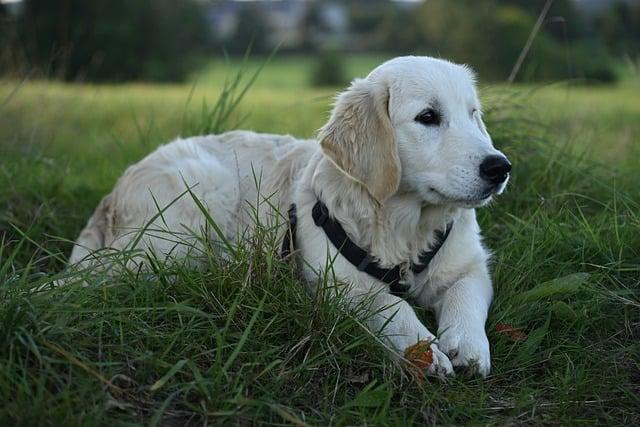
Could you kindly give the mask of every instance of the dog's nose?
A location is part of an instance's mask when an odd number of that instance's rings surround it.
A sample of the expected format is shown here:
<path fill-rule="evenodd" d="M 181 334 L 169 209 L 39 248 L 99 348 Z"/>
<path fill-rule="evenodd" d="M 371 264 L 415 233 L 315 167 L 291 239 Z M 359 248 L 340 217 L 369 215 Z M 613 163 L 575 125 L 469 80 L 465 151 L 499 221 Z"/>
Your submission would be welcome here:
<path fill-rule="evenodd" d="M 511 164 L 506 157 L 499 155 L 486 156 L 480 165 L 480 176 L 485 180 L 496 185 L 503 183 L 507 178 L 507 176 L 511 169 Z"/>

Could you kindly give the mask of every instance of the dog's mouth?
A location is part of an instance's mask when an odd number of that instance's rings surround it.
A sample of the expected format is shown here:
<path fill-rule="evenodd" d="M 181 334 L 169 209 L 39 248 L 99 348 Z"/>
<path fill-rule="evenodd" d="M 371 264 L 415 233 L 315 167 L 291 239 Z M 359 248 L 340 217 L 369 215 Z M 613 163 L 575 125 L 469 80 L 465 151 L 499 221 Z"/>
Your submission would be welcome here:
<path fill-rule="evenodd" d="M 458 204 L 465 207 L 479 207 L 489 202 L 494 195 L 499 195 L 504 189 L 504 185 L 498 185 L 494 186 L 491 186 L 483 190 L 483 192 L 476 196 L 462 197 L 450 195 L 432 187 L 428 189 L 437 194 L 441 198 L 451 203 Z"/>
<path fill-rule="evenodd" d="M 476 201 L 482 204 L 491 199 L 493 196 L 502 194 L 502 193 L 506 187 L 506 179 L 504 182 L 491 186 L 484 191 L 476 200 L 473 199 L 469 201 Z"/>
<path fill-rule="evenodd" d="M 490 188 L 484 191 L 477 200 L 480 201 L 486 200 L 498 192 L 498 188 L 496 187 L 492 187 L 494 188 Z"/>
<path fill-rule="evenodd" d="M 477 199 L 478 202 L 483 202 L 489 199 L 495 195 L 499 195 L 503 193 L 506 187 L 507 183 L 509 179 L 509 174 L 507 173 L 505 178 L 502 182 L 488 186 L 481 195 Z"/>
<path fill-rule="evenodd" d="M 484 205 L 489 202 L 494 195 L 497 194 L 495 191 L 490 191 L 482 194 L 480 197 L 476 198 L 470 198 L 466 200 L 461 200 L 460 203 L 464 204 L 471 207 L 479 207 Z"/>

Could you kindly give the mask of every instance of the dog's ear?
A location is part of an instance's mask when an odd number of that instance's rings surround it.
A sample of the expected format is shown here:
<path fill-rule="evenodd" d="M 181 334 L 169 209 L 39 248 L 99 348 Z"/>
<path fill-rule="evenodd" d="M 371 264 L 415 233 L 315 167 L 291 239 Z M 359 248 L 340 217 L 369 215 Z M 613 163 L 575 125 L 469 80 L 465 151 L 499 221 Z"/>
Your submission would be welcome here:
<path fill-rule="evenodd" d="M 355 79 L 349 89 L 338 96 L 328 123 L 320 129 L 319 138 L 322 150 L 342 172 L 363 185 L 372 197 L 382 203 L 397 191 L 401 175 L 401 167 L 388 110 L 389 91 L 386 85 L 363 79 Z"/>

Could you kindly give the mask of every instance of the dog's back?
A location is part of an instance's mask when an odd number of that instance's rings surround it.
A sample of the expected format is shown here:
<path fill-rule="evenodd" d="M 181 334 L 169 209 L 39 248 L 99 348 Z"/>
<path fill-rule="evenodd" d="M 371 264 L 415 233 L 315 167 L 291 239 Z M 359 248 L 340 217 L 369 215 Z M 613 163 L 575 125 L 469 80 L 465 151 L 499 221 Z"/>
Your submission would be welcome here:
<path fill-rule="evenodd" d="M 217 240 L 216 231 L 206 225 L 208 220 L 202 209 L 211 217 L 229 240 L 234 241 L 240 225 L 251 226 L 254 221 L 245 203 L 255 205 L 276 192 L 277 200 L 270 199 L 266 207 L 287 211 L 290 184 L 318 145 L 312 141 L 299 141 L 292 137 L 241 131 L 235 131 L 219 135 L 179 139 L 158 149 L 137 163 L 129 167 L 119 179 L 111 193 L 104 197 L 76 241 L 69 262 L 73 264 L 88 262 L 90 254 L 102 248 L 133 249 L 132 244 L 137 241 L 137 247 L 151 249 L 155 255 L 163 258 L 170 254 L 173 258 L 185 258 L 188 251 L 199 245 L 199 233 L 205 229 L 209 230 L 208 239 Z M 200 208 L 194 197 L 202 204 Z M 144 229 L 144 236 L 138 237 Z"/>

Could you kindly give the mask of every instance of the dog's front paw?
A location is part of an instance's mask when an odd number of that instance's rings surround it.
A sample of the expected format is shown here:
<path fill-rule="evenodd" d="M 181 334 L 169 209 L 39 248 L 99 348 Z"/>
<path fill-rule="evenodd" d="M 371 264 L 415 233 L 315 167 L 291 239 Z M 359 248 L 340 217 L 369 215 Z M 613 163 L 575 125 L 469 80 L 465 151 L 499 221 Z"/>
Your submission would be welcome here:
<path fill-rule="evenodd" d="M 486 377 L 489 373 L 491 364 L 490 357 L 489 341 L 484 330 L 473 333 L 460 333 L 454 330 L 445 330 L 438 340 L 438 346 L 448 356 L 455 367 L 462 367 L 467 368 L 472 373 L 479 373 L 482 377 Z"/>
<path fill-rule="evenodd" d="M 413 367 L 417 368 L 420 373 L 425 373 L 428 375 L 443 378 L 450 375 L 454 375 L 453 367 L 447 355 L 440 350 L 436 344 L 428 340 L 422 340 L 417 343 L 409 347 L 405 351 L 405 358 Z"/>

